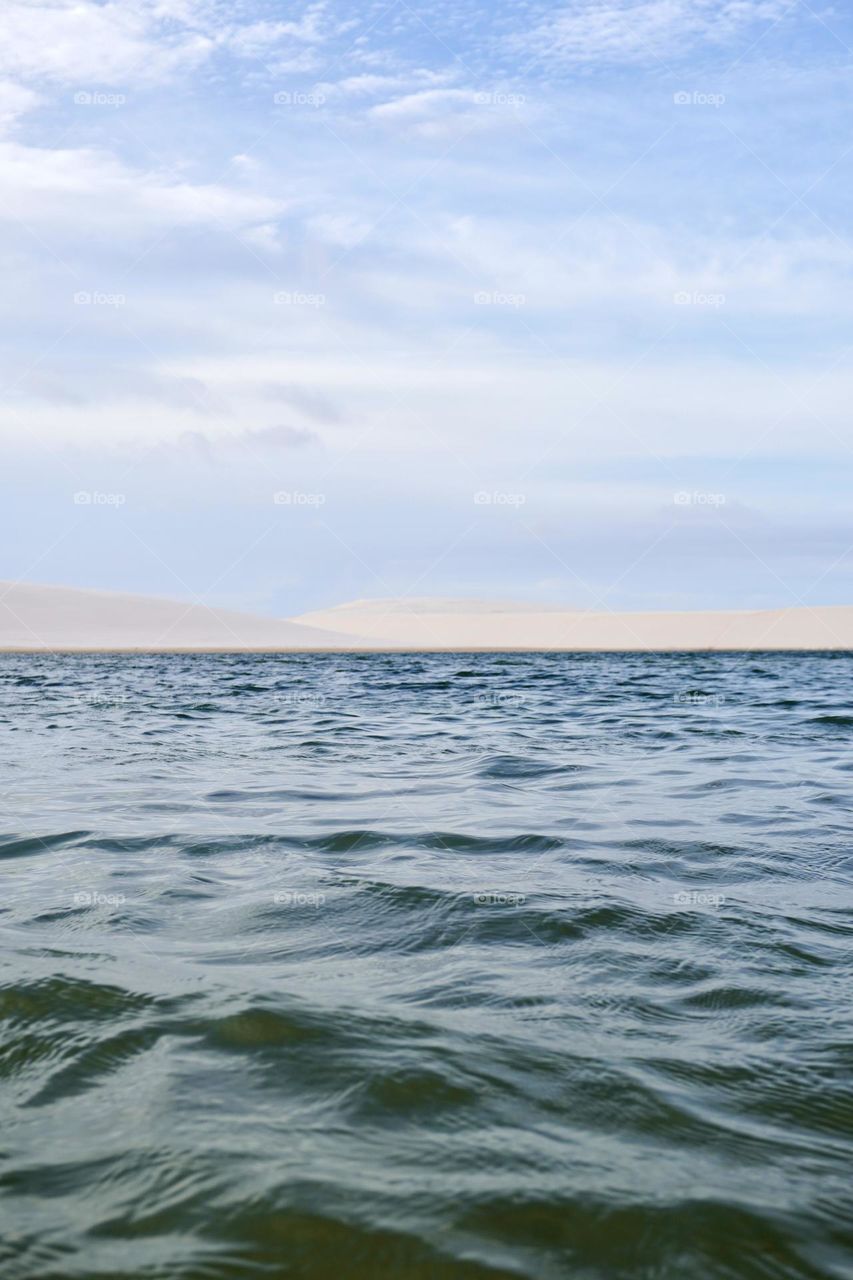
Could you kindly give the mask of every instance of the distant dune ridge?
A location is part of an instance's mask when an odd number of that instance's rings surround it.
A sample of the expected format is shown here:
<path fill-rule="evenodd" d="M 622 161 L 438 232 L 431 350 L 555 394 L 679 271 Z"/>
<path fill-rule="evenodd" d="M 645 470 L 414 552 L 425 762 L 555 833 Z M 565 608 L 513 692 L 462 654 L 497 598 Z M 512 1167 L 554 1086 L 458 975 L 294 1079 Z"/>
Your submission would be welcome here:
<path fill-rule="evenodd" d="M 327 610 L 312 612 L 295 619 L 298 623 L 406 648 L 502 649 L 603 651 L 730 650 L 833 650 L 853 648 L 853 606 L 805 607 L 759 611 L 652 612 L 624 613 L 572 611 L 550 606 L 490 603 L 473 600 L 395 599 L 358 601 Z"/>
<path fill-rule="evenodd" d="M 300 624 L 173 600 L 86 589 L 0 582 L 0 650 L 219 650 L 288 650 L 362 647 L 356 637 L 315 630 Z"/>
<path fill-rule="evenodd" d="M 759 611 L 655 612 L 623 613 L 571 611 L 559 607 L 456 599 L 421 599 L 359 600 L 285 621 L 166 599 L 86 589 L 0 582 L 0 650 L 29 651 L 59 650 L 240 651 L 336 650 L 365 649 L 466 650 L 664 651 L 669 650 L 847 650 L 853 648 L 853 606 L 805 607 Z"/>

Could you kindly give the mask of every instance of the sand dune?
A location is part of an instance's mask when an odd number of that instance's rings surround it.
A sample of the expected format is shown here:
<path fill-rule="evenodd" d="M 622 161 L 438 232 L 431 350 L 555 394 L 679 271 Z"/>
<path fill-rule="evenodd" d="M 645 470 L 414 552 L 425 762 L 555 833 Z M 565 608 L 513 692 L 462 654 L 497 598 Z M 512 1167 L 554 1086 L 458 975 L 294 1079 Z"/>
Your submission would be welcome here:
<path fill-rule="evenodd" d="M 853 648 L 853 606 L 841 606 L 750 611 L 659 612 L 621 613 L 570 611 L 555 608 L 458 600 L 362 600 L 295 618 L 296 622 L 398 647 L 417 649 L 501 649 L 592 650 L 833 650 Z"/>
<path fill-rule="evenodd" d="M 90 649 L 203 650 L 362 648 L 359 639 L 345 635 L 337 636 L 294 623 L 171 600 L 104 591 L 0 582 L 0 650 L 86 650 Z"/>
<path fill-rule="evenodd" d="M 836 650 L 853 648 L 853 606 L 746 611 L 595 613 L 500 602 L 430 599 L 360 600 L 286 621 L 166 599 L 84 589 L 0 582 L 0 650 L 262 650 L 435 649 L 578 650 Z"/>

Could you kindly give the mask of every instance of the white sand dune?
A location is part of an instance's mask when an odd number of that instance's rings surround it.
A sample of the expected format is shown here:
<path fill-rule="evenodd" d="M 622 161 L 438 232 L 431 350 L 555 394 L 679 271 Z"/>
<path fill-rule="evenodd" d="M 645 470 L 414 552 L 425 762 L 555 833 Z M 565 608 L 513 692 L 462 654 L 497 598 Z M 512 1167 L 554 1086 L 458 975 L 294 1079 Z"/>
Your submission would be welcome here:
<path fill-rule="evenodd" d="M 326 610 L 309 613 L 293 620 L 299 624 L 326 629 L 367 640 L 379 647 L 385 645 L 415 649 L 532 649 L 577 651 L 762 650 L 837 650 L 853 648 L 853 606 L 805 607 L 759 611 L 654 612 L 621 613 L 570 611 L 556 608 L 461 600 L 404 599 L 356 601 Z"/>
<path fill-rule="evenodd" d="M 695 650 L 836 650 L 853 648 L 853 606 L 747 611 L 596 613 L 501 602 L 430 599 L 360 600 L 286 621 L 172 600 L 96 590 L 0 582 L 0 650 L 31 651 L 60 650 L 238 651 L 341 650 L 349 649 L 638 651 Z"/>
<path fill-rule="evenodd" d="M 294 623 L 177 601 L 95 590 L 0 582 L 0 650 L 262 650 L 332 649 L 365 647 L 363 642 L 345 634 L 337 636 Z"/>

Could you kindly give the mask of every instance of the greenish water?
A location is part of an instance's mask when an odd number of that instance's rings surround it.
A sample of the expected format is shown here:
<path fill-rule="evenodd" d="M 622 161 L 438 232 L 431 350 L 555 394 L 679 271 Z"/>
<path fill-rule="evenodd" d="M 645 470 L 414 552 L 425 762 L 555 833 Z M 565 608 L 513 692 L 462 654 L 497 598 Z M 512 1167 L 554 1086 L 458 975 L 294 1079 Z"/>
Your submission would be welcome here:
<path fill-rule="evenodd" d="M 0 941 L 0 1272 L 5 1280 L 180 1280 L 275 1277 L 429 1280 L 848 1280 L 853 1274 L 853 753 L 853 662 L 848 655 L 396 655 L 0 657 Z"/>

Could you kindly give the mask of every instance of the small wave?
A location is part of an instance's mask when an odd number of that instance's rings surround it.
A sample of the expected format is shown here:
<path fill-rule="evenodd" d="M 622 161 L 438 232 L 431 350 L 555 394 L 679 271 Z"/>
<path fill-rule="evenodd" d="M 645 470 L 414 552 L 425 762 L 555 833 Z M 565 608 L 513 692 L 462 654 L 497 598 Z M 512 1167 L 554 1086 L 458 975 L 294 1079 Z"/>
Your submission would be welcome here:
<path fill-rule="evenodd" d="M 540 762 L 525 757 L 511 756 L 496 756 L 483 762 L 480 767 L 479 772 L 482 777 L 499 779 L 530 780 L 544 777 L 555 774 L 578 771 L 581 766 Z"/>
<path fill-rule="evenodd" d="M 6 858 L 10 859 L 48 853 L 83 842 L 91 833 L 79 829 L 64 832 L 48 833 L 41 836 L 14 836 L 0 837 L 0 859 Z"/>

